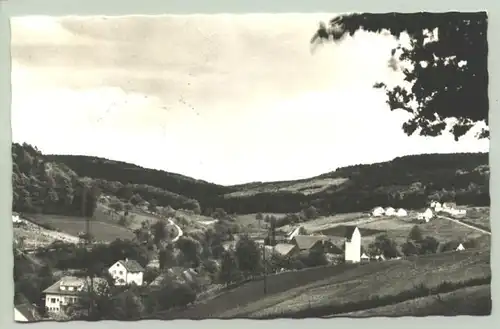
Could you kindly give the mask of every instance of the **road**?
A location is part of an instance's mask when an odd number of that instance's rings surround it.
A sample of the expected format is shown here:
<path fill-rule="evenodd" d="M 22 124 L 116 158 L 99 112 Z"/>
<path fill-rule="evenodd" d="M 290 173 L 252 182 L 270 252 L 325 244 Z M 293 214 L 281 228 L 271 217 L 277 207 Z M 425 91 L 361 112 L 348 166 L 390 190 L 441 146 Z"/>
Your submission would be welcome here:
<path fill-rule="evenodd" d="M 178 233 L 176 237 L 172 239 L 172 242 L 176 242 L 182 235 L 183 237 L 183 232 L 181 228 L 171 219 L 169 218 L 168 220 L 169 224 L 170 224 L 176 227 Z"/>
<path fill-rule="evenodd" d="M 436 217 L 454 222 L 458 224 L 472 229 L 488 235 L 491 235 L 491 232 L 465 223 L 455 219 L 440 215 L 436 215 Z"/>

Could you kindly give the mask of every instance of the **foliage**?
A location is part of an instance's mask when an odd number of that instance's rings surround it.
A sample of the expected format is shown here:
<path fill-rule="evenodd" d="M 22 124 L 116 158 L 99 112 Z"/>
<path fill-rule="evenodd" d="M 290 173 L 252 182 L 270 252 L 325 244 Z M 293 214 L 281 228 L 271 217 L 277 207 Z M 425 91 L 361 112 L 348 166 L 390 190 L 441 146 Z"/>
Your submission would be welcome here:
<path fill-rule="evenodd" d="M 326 178 L 349 178 L 341 186 L 333 186 L 320 192 L 307 195 L 297 192 L 277 192 L 275 187 L 283 182 L 245 184 L 235 187 L 215 189 L 212 194 L 199 195 L 199 204 L 203 205 L 204 213 L 220 219 L 215 231 L 225 232 L 229 240 L 229 235 L 237 232 L 240 228 L 227 213 L 289 213 L 285 217 L 276 220 L 277 227 L 307 220 L 301 213 L 313 206 L 319 214 L 343 213 L 364 211 L 385 204 L 408 209 L 424 207 L 430 199 L 480 206 L 490 206 L 488 154 L 484 153 L 466 154 L 431 154 L 399 157 L 391 161 L 377 164 L 348 166 L 311 179 Z M 129 176 L 117 177 L 119 173 L 128 173 L 133 165 L 78 156 L 67 162 L 73 168 L 69 169 L 64 163 L 48 162 L 68 158 L 55 156 L 45 156 L 29 145 L 13 144 L 13 165 L 14 211 L 54 213 L 81 215 L 80 180 L 89 186 L 96 185 L 103 193 L 120 198 L 122 203 L 141 204 L 142 200 L 156 200 L 158 205 L 179 208 L 192 209 L 198 201 L 167 191 L 170 187 L 155 187 L 146 184 L 149 179 L 131 186 L 128 182 Z M 87 163 L 97 171 L 93 174 L 102 178 L 81 178 L 71 169 L 80 169 L 89 174 L 88 170 L 84 168 Z M 228 192 L 243 191 L 256 188 L 265 192 L 235 197 L 227 197 Z M 45 198 L 48 184 L 54 180 L 58 198 Z M 188 186 L 182 187 L 184 179 L 173 185 L 183 190 L 194 189 L 197 181 L 188 179 Z M 154 176 L 158 172 L 145 169 L 146 174 L 134 174 L 136 178 Z M 94 160 L 101 164 L 90 165 Z M 42 162 L 47 170 L 42 170 Z M 204 182 L 199 188 L 203 191 Z M 83 163 L 78 164 L 76 158 Z"/>
<path fill-rule="evenodd" d="M 399 256 L 399 251 L 396 242 L 388 237 L 387 234 L 381 234 L 376 237 L 374 242 L 369 246 L 370 252 L 372 254 L 382 254 L 386 258 L 394 258 Z"/>
<path fill-rule="evenodd" d="M 382 82 L 378 82 L 375 87 L 385 89 L 388 97 L 387 102 L 391 110 L 402 109 L 412 114 L 412 118 L 402 126 L 408 136 L 419 130 L 421 135 L 432 136 L 440 135 L 446 128 L 445 119 L 454 117 L 458 119 L 450 130 L 457 140 L 471 129 L 475 122 L 484 121 L 488 124 L 489 101 L 488 96 L 488 74 L 487 65 L 488 53 L 487 30 L 487 12 L 450 12 L 448 13 L 428 13 L 350 14 L 342 15 L 331 20 L 331 29 L 322 29 L 316 34 L 328 38 L 330 34 L 338 43 L 347 34 L 352 35 L 361 29 L 372 32 L 387 31 L 395 37 L 399 39 L 404 31 L 411 39 L 411 47 L 399 46 L 392 51 L 393 60 L 408 61 L 414 66 L 409 69 L 403 68 L 403 74 L 410 89 L 399 86 L 389 88 Z M 437 39 L 429 39 L 428 34 L 436 32 Z M 479 137 L 488 137 L 490 132 L 486 129 Z"/>
<path fill-rule="evenodd" d="M 260 273 L 262 269 L 261 256 L 261 252 L 256 242 L 251 239 L 246 235 L 241 236 L 236 245 L 235 252 L 236 257 L 239 270 L 246 276 L 254 275 Z"/>

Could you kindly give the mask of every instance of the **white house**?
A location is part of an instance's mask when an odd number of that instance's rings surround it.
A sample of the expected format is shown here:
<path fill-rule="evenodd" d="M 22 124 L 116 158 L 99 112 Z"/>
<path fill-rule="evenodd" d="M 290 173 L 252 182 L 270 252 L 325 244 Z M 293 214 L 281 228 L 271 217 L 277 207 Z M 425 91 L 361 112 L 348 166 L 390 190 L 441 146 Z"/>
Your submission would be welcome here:
<path fill-rule="evenodd" d="M 447 203 L 443 203 L 442 207 L 444 210 L 448 210 L 455 209 L 456 207 L 456 203 L 450 202 L 445 202 Z"/>
<path fill-rule="evenodd" d="M 461 251 L 465 250 L 465 248 L 462 243 L 460 243 L 455 250 L 457 251 Z"/>
<path fill-rule="evenodd" d="M 379 217 L 384 215 L 385 211 L 382 207 L 379 206 L 379 207 L 374 208 L 372 211 L 372 216 L 377 217 Z"/>
<path fill-rule="evenodd" d="M 87 290 L 88 285 L 84 278 L 73 277 L 71 276 L 67 276 L 62 278 L 51 286 L 44 290 L 43 293 L 45 296 L 45 306 L 48 313 L 62 313 L 63 311 L 62 306 L 66 306 L 76 302 Z"/>
<path fill-rule="evenodd" d="M 432 220 L 433 214 L 432 209 L 428 208 L 422 213 L 420 213 L 417 215 L 417 219 L 422 220 L 426 222 L 429 222 L 431 218 Z"/>
<path fill-rule="evenodd" d="M 12 216 L 12 222 L 15 223 L 21 223 L 22 221 L 19 216 L 18 214 L 13 213 Z"/>
<path fill-rule="evenodd" d="M 440 202 L 434 201 L 433 200 L 430 204 L 430 208 L 433 209 L 435 210 L 433 211 L 439 212 L 443 210 L 443 208 Z"/>
<path fill-rule="evenodd" d="M 126 259 L 124 260 L 119 260 L 107 270 L 115 280 L 115 285 L 129 285 L 133 283 L 139 286 L 143 286 L 143 281 L 144 269 L 137 261 L 133 260 Z"/>
<path fill-rule="evenodd" d="M 360 262 L 361 258 L 361 234 L 358 227 L 354 226 L 347 226 L 345 234 L 345 261 L 348 262 L 356 263 Z"/>
<path fill-rule="evenodd" d="M 406 210 L 402 208 L 399 208 L 396 213 L 396 216 L 399 217 L 404 217 L 408 216 L 408 214 Z"/>
<path fill-rule="evenodd" d="M 388 216 L 395 216 L 396 214 L 396 213 L 395 209 L 391 207 L 387 207 L 385 210 L 385 215 Z"/>
<path fill-rule="evenodd" d="M 371 258 L 367 255 L 365 254 L 367 253 L 364 253 L 360 256 L 360 260 L 363 261 L 369 261 L 370 259 Z"/>

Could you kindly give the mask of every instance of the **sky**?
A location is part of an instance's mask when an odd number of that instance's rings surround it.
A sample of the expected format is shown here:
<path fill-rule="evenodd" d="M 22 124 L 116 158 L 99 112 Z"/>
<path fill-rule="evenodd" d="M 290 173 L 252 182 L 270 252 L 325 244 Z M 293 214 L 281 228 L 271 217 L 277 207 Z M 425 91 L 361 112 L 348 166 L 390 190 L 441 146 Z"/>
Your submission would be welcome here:
<path fill-rule="evenodd" d="M 400 127 L 409 115 L 402 111 L 390 111 L 383 91 L 372 88 L 374 82 L 385 81 L 392 85 L 402 83 L 402 74 L 388 68 L 391 49 L 398 44 L 392 36 L 361 31 L 339 43 L 324 45 L 311 52 L 309 41 L 319 22 L 329 20 L 335 14 L 262 14 L 230 15 L 88 17 L 16 17 L 11 20 L 12 40 L 12 136 L 14 142 L 26 142 L 36 146 L 44 153 L 89 155 L 133 163 L 144 167 L 165 170 L 224 185 L 258 181 L 290 180 L 311 177 L 348 165 L 386 161 L 408 154 L 488 151 L 488 140 L 475 140 L 472 132 L 456 143 L 449 133 L 439 137 L 406 136 Z"/>

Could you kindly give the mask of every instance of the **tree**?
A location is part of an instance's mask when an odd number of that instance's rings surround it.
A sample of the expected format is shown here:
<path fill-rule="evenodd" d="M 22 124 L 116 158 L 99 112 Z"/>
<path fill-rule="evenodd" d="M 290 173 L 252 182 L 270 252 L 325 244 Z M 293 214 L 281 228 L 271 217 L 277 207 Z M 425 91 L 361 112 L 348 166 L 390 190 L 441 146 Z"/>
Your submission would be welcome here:
<path fill-rule="evenodd" d="M 376 253 L 381 253 L 384 257 L 389 258 L 393 258 L 399 256 L 399 251 L 398 251 L 396 242 L 388 237 L 386 234 L 381 234 L 376 237 L 372 247 L 370 249 L 375 250 L 378 252 Z"/>
<path fill-rule="evenodd" d="M 408 236 L 408 240 L 413 241 L 418 243 L 423 240 L 423 236 L 421 231 L 418 225 L 414 225 L 410 231 L 409 235 Z"/>
<path fill-rule="evenodd" d="M 159 253 L 159 268 L 162 270 L 171 267 L 175 265 L 175 259 L 172 246 L 170 245 L 169 245 L 165 248 L 160 250 Z"/>
<path fill-rule="evenodd" d="M 317 208 L 311 205 L 307 208 L 303 210 L 303 212 L 305 219 L 310 220 L 314 219 L 318 217 L 318 212 Z"/>
<path fill-rule="evenodd" d="M 457 140 L 471 129 L 476 122 L 484 121 L 487 126 L 489 109 L 487 60 L 488 56 L 487 29 L 487 12 L 463 13 L 453 12 L 451 13 L 428 13 L 352 14 L 342 15 L 330 20 L 330 28 L 320 27 L 312 41 L 332 39 L 339 43 L 347 35 L 352 35 L 361 29 L 378 33 L 385 30 L 398 39 L 404 31 L 410 36 L 411 47 L 404 47 L 400 44 L 391 54 L 390 65 L 394 68 L 397 61 L 408 61 L 413 68 L 402 69 L 407 86 L 388 87 L 384 82 L 376 82 L 374 87 L 385 89 L 388 98 L 387 102 L 391 110 L 402 109 L 412 114 L 411 118 L 403 124 L 403 129 L 409 136 L 418 131 L 421 136 L 439 136 L 447 127 L 445 119 L 456 117 L 458 122 L 451 124 L 450 130 Z M 489 138 L 489 131 L 486 127 L 477 137 L 482 138 Z M 429 39 L 429 35 L 434 32 L 438 35 L 436 39 Z"/>
<path fill-rule="evenodd" d="M 420 243 L 421 247 L 421 254 L 429 254 L 436 253 L 439 245 L 439 243 L 435 238 L 430 236 L 426 236 Z"/>
<path fill-rule="evenodd" d="M 162 220 L 158 220 L 151 226 L 151 230 L 153 235 L 153 241 L 158 248 L 163 240 L 164 240 L 168 237 L 168 233 L 166 225 L 166 222 Z"/>
<path fill-rule="evenodd" d="M 140 320 L 145 310 L 144 306 L 140 298 L 132 289 L 129 289 L 116 295 L 111 298 L 111 302 L 112 312 L 111 316 L 113 320 L 123 321 L 128 320 Z"/>
<path fill-rule="evenodd" d="M 219 281 L 227 285 L 238 280 L 240 277 L 240 275 L 235 254 L 231 251 L 225 251 L 222 256 L 220 269 L 218 277 Z"/>
<path fill-rule="evenodd" d="M 258 245 L 251 239 L 246 235 L 241 237 L 236 244 L 235 253 L 240 271 L 246 276 L 249 275 L 253 275 L 259 272 L 262 268 L 261 257 L 261 253 Z"/>
<path fill-rule="evenodd" d="M 181 251 L 183 259 L 186 263 L 187 266 L 192 267 L 198 267 L 200 259 L 199 258 L 199 254 L 201 247 L 197 241 L 190 237 L 182 236 L 176 241 L 177 248 Z"/>
<path fill-rule="evenodd" d="M 409 256 L 416 255 L 420 254 L 420 246 L 413 241 L 411 240 L 407 240 L 402 246 L 402 252 L 405 256 Z"/>

